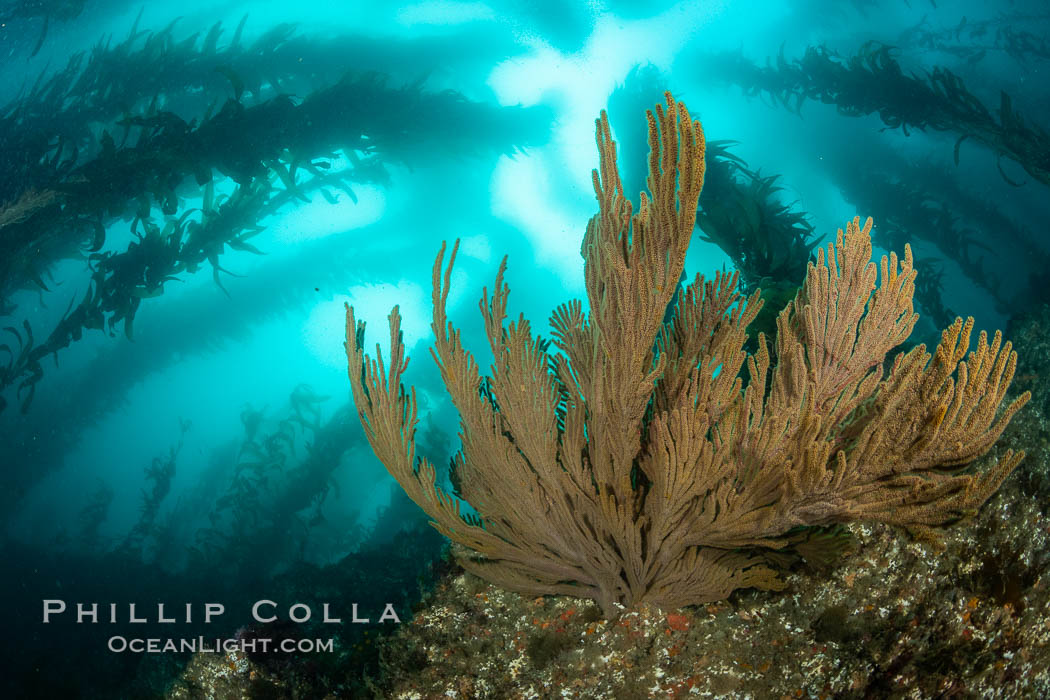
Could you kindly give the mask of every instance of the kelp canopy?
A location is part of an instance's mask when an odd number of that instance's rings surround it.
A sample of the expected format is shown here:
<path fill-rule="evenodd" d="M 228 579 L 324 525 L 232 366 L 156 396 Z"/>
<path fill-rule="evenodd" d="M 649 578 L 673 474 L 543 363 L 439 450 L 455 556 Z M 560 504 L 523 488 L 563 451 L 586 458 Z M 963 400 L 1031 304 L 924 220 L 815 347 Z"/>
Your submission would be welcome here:
<path fill-rule="evenodd" d="M 947 68 L 935 67 L 924 75 L 907 75 L 894 57 L 892 47 L 870 40 L 845 60 L 824 46 L 809 47 L 801 59 L 787 60 L 782 53 L 777 56 L 775 65 L 757 66 L 738 54 L 723 54 L 711 57 L 709 65 L 714 76 L 741 85 L 750 95 L 766 94 L 793 111 L 800 112 L 806 99 L 834 105 L 841 115 L 852 116 L 877 114 L 886 126 L 907 133 L 909 128 L 950 132 L 956 136 L 955 157 L 957 164 L 962 143 L 969 138 L 1015 162 L 1040 183 L 1050 186 L 1050 134 L 1014 109 L 1009 94 L 1001 92 L 997 115 L 968 90 L 960 77 Z"/>
<path fill-rule="evenodd" d="M 99 43 L 90 53 L 73 55 L 64 70 L 40 79 L 0 113 L 0 314 L 15 315 L 10 295 L 21 288 L 49 291 L 48 270 L 57 259 L 87 255 L 89 281 L 79 298 L 71 298 L 64 317 L 41 339 L 28 319 L 6 324 L 0 369 L 0 392 L 13 385 L 23 412 L 29 409 L 45 358 L 81 339 L 85 330 L 122 331 L 131 339 L 135 316 L 143 300 L 162 295 L 165 284 L 208 265 L 220 289 L 221 258 L 228 250 L 262 253 L 250 240 L 263 230 L 258 222 L 284 205 L 307 201 L 315 191 L 334 204 L 339 190 L 355 202 L 354 183 L 386 183 L 385 164 L 412 162 L 427 143 L 429 153 L 509 152 L 543 138 L 543 117 L 534 110 L 495 107 L 471 102 L 453 91 L 429 92 L 420 81 L 395 87 L 379 73 L 332 74 L 332 52 L 353 41 L 312 43 L 294 35 L 294 25 L 278 25 L 248 45 L 242 43 L 243 19 L 226 45 L 219 46 L 224 27 L 217 23 L 206 33 L 175 40 L 175 22 L 159 32 L 140 31 L 136 24 L 121 44 Z M 128 220 L 134 239 L 125 250 L 105 250 L 106 232 L 118 219 Z M 220 176 L 237 184 L 230 194 L 215 195 L 213 181 Z M 330 163 L 339 154 L 350 160 L 348 167 L 333 172 Z M 200 195 L 200 207 L 184 204 L 186 191 Z"/>

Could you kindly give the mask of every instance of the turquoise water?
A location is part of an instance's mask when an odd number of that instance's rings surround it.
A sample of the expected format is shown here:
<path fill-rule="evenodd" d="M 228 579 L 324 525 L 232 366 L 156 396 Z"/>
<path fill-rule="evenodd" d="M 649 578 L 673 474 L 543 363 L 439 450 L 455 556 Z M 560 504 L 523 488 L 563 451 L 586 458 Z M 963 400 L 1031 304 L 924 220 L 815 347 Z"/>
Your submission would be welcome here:
<path fill-rule="evenodd" d="M 207 601 L 226 601 L 229 612 L 207 631 L 226 636 L 253 623 L 251 601 L 348 586 L 337 571 L 353 570 L 358 599 L 377 619 L 388 602 L 408 617 L 442 544 L 371 452 L 349 400 L 343 304 L 350 303 L 387 354 L 386 315 L 398 304 L 422 414 L 418 441 L 450 491 L 447 462 L 457 448 L 458 419 L 431 361 L 431 268 L 442 241 L 461 240 L 448 310 L 483 369 L 492 361 L 475 305 L 506 254 L 511 316 L 523 313 L 543 334 L 552 308 L 586 294 L 580 245 L 593 212 L 594 118 L 608 108 L 628 196 L 637 201 L 645 166 L 645 112 L 670 89 L 703 124 L 709 144 L 709 182 L 685 265 L 686 276 L 739 268 L 744 287 L 778 291 L 768 302 L 778 308 L 792 295 L 811 253 L 855 215 L 874 217 L 876 254 L 911 243 L 920 277 L 913 342 L 933 342 L 956 315 L 975 316 L 977 328 L 999 329 L 1046 303 L 1048 145 L 1045 133 L 1049 16 L 1039 2 L 946 7 L 924 2 L 781 3 L 685 2 L 462 2 L 298 4 L 279 2 L 44 2 L 1 3 L 0 218 L 0 343 L 0 456 L 8 593 L 20 603 L 11 625 L 32 653 L 6 656 L 19 696 L 159 692 L 188 657 L 173 653 L 148 673 L 138 656 L 117 668 L 95 663 L 112 634 L 61 617 L 54 628 L 39 624 L 42 600 L 119 605 L 126 626 L 128 603 L 154 604 L 194 605 L 193 631 Z M 54 677 L 47 665 L 63 653 L 72 671 Z M 367 669 L 373 657 L 343 660 Z"/>

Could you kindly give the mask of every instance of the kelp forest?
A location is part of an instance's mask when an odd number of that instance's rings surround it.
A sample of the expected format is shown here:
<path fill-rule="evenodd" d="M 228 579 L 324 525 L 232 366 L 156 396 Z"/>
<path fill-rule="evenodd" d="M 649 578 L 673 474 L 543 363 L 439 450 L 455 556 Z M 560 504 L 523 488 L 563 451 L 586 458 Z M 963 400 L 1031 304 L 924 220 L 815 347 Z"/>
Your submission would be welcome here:
<path fill-rule="evenodd" d="M 1041 362 L 1049 356 L 1050 240 L 1043 230 L 1050 200 L 1050 12 L 1034 1 L 961 8 L 922 0 L 779 3 L 757 18 L 742 3 L 518 2 L 380 4 L 343 9 L 244 2 L 135 5 L 116 1 L 9 0 L 0 3 L 0 46 L 7 50 L 0 87 L 0 490 L 7 568 L 0 590 L 29 612 L 14 617 L 3 646 L 11 697 L 192 697 L 193 654 L 111 654 L 104 639 L 135 629 L 124 616 L 100 631 L 69 616 L 41 628 L 40 599 L 195 606 L 223 600 L 228 614 L 216 625 L 197 617 L 180 625 L 180 636 L 335 636 L 337 653 L 254 660 L 310 697 L 391 697 L 399 668 L 382 646 L 396 625 L 292 625 L 285 614 L 289 602 L 338 607 L 375 619 L 390 605 L 406 624 L 458 573 L 446 542 L 376 460 L 350 397 L 343 306 L 351 303 L 377 339 L 393 304 L 399 304 L 421 413 L 416 439 L 449 491 L 457 494 L 455 450 L 462 428 L 431 359 L 431 265 L 443 241 L 462 241 L 450 312 L 484 372 L 495 360 L 485 341 L 474 290 L 489 285 L 505 253 L 513 300 L 538 321 L 566 298 L 583 298 L 581 242 L 593 212 L 594 119 L 606 109 L 627 198 L 645 189 L 650 147 L 644 114 L 671 92 L 704 124 L 706 168 L 689 251 L 665 324 L 693 275 L 735 274 L 736 291 L 764 302 L 747 331 L 746 352 L 778 334 L 778 311 L 801 296 L 801 284 L 844 220 L 872 215 L 875 253 L 914 253 L 916 326 L 911 341 L 933 348 L 957 317 L 976 316 L 978 329 L 1002 328 L 1018 352 L 1015 385 L 1035 398 L 1003 437 L 1027 457 L 1016 478 L 1025 497 L 1050 503 L 1041 414 L 1050 406 Z M 844 528 L 811 529 L 792 534 L 825 571 L 858 547 Z M 1003 580 L 1015 599 L 1038 578 L 1038 565 L 993 564 L 975 578 Z M 565 652 L 559 641 L 534 636 L 521 648 L 538 668 Z M 280 619 L 258 625 L 242 613 L 261 598 L 280 602 Z"/>

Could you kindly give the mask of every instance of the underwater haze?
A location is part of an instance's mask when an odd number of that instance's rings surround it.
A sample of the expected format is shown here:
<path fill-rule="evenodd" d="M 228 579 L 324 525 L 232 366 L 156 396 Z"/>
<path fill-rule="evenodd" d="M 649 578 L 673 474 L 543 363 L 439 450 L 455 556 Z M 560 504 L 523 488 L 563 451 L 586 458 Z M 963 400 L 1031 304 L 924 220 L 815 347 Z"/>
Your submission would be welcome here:
<path fill-rule="evenodd" d="M 419 407 L 417 444 L 450 494 L 461 489 L 449 464 L 460 445 L 461 420 L 431 356 L 433 263 L 443 242 L 460 241 L 446 308 L 484 373 L 494 361 L 477 303 L 506 255 L 511 319 L 521 314 L 547 339 L 551 311 L 569 299 L 587 300 L 583 235 L 595 211 L 595 119 L 607 109 L 626 194 L 637 206 L 649 163 L 645 112 L 672 94 L 703 124 L 708 170 L 681 279 L 735 271 L 741 292 L 761 291 L 767 308 L 753 323 L 749 342 L 776 335 L 776 313 L 794 297 L 810 265 L 854 216 L 872 217 L 875 257 L 910 246 L 918 273 L 914 301 L 919 319 L 907 344 L 934 347 L 957 316 L 974 316 L 976 329 L 1003 330 L 1021 355 L 1015 382 L 1041 405 L 1046 389 L 1033 339 L 1017 340 L 1050 301 L 1050 122 L 1050 12 L 1044 2 L 818 1 L 525 0 L 307 3 L 230 1 L 0 0 L 0 464 L 7 609 L 3 652 L 5 697 L 184 697 L 197 657 L 184 650 L 149 655 L 111 650 L 114 636 L 210 638 L 286 634 L 290 603 L 341 605 L 342 618 L 370 617 L 371 623 L 322 630 L 337 650 L 285 658 L 267 672 L 323 678 L 297 697 L 383 697 L 381 641 L 400 625 L 378 619 L 392 608 L 405 626 L 456 569 L 444 540 L 373 454 L 349 390 L 361 366 L 348 366 L 346 304 L 367 327 L 366 350 L 389 357 L 388 314 L 397 305 Z M 277 603 L 271 628 L 248 613 L 263 598 Z M 77 621 L 76 604 L 99 603 L 101 623 Z M 207 624 L 202 615 L 209 602 L 222 602 L 226 613 Z M 1046 434 L 1034 430 L 1010 445 L 1028 450 Z M 157 602 L 179 611 L 174 625 L 158 621 Z M 67 610 L 42 623 L 47 601 L 64 601 Z M 459 697 L 502 697 L 473 688 Z M 131 602 L 149 619 L 134 623 Z"/>

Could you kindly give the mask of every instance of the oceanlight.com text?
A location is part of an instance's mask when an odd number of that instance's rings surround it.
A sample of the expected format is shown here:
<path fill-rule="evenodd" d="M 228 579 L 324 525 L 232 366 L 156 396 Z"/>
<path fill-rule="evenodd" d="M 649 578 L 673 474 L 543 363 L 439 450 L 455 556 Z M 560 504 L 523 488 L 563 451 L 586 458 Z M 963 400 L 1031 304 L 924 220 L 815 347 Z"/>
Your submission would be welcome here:
<path fill-rule="evenodd" d="M 295 653 L 318 653 L 334 651 L 334 639 L 282 639 L 258 638 L 246 639 L 230 638 L 226 639 L 198 637 L 177 639 L 171 638 L 128 638 L 119 635 L 110 637 L 106 646 L 111 652 L 122 653 L 218 652 L 265 653 L 272 652 Z"/>

